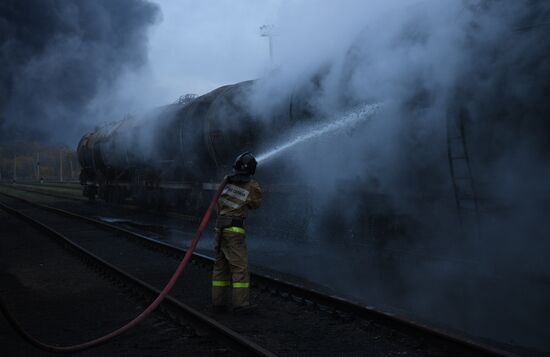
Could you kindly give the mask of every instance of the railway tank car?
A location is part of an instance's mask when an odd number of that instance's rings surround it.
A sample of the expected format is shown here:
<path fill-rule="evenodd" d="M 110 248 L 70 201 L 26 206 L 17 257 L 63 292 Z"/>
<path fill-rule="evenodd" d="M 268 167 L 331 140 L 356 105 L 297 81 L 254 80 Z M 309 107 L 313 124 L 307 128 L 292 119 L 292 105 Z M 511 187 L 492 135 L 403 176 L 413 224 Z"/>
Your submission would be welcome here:
<path fill-rule="evenodd" d="M 98 197 L 110 202 L 131 201 L 157 210 L 172 209 L 196 216 L 206 206 L 210 197 L 209 192 L 215 189 L 222 177 L 230 172 L 234 158 L 243 151 L 257 152 L 281 130 L 281 126 L 292 126 L 298 119 L 305 120 L 312 117 L 305 103 L 297 103 L 299 96 L 288 96 L 272 114 L 278 116 L 276 120 L 262 120 L 253 115 L 247 103 L 255 81 L 247 81 L 221 87 L 185 103 L 177 103 L 157 108 L 147 113 L 109 124 L 83 136 L 78 145 L 77 151 L 81 169 L 80 181 L 83 186 L 83 194 L 92 200 Z M 292 176 L 282 164 L 274 163 L 259 172 L 262 185 L 274 205 L 278 200 L 276 196 L 289 188 L 289 182 L 293 182 Z M 297 202 L 308 202 L 304 197 L 296 197 Z M 289 221 L 285 225 L 295 225 Z M 308 211 L 302 207 L 301 212 Z"/>

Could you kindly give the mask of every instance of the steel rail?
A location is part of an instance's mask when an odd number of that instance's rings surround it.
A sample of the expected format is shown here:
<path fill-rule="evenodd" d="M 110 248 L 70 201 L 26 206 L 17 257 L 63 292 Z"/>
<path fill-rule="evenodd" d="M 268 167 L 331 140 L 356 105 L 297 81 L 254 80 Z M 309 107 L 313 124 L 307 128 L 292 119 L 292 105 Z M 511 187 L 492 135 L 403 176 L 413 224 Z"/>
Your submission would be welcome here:
<path fill-rule="evenodd" d="M 24 186 L 31 186 L 57 188 L 61 188 L 69 190 L 77 190 L 81 192 L 82 192 L 82 186 L 77 182 L 71 183 L 49 182 L 40 183 L 38 182 L 22 182 L 20 181 L 15 183 L 15 185 Z"/>
<path fill-rule="evenodd" d="M 81 191 L 79 195 L 71 194 L 67 192 L 61 192 L 57 190 L 52 190 L 47 187 L 38 187 L 38 189 L 30 189 L 28 185 L 16 185 L 16 186 L 9 184 L 0 184 L 0 187 L 4 187 L 10 189 L 19 191 L 54 197 L 79 201 L 88 201 L 88 199 L 81 195 Z"/>
<path fill-rule="evenodd" d="M 288 282 L 273 276 L 251 272 L 252 284 L 271 288 L 277 291 L 286 293 L 318 305 L 326 306 L 335 310 L 349 313 L 410 335 L 426 339 L 436 344 L 450 347 L 454 355 L 460 356 L 464 355 L 473 356 L 506 356 L 511 357 L 516 355 L 510 352 L 476 341 L 472 339 L 393 314 L 381 311 L 376 308 L 333 295 L 328 295 L 313 289 L 294 283 Z M 61 209 L 37 203 L 18 197 L 2 193 L 3 194 L 26 202 L 42 209 L 79 219 L 98 226 L 108 227 L 113 230 L 123 234 L 130 238 L 137 239 L 162 249 L 171 255 L 178 256 L 185 254 L 186 250 L 168 243 L 159 241 L 142 234 L 105 222 Z M 215 260 L 211 257 L 195 252 L 192 257 L 196 262 L 205 265 L 211 266 Z"/>
<path fill-rule="evenodd" d="M 167 296 L 161 307 L 165 309 L 168 308 L 182 315 L 184 319 L 198 330 L 213 332 L 220 341 L 235 350 L 249 355 L 266 356 L 276 356 L 275 354 L 258 345 L 242 335 L 226 327 L 215 320 L 207 316 L 176 299 Z M 0 207 L 8 213 L 24 221 L 29 223 L 37 229 L 45 233 L 49 236 L 65 244 L 75 252 L 104 269 L 117 276 L 119 280 L 122 280 L 145 292 L 152 298 L 154 298 L 159 295 L 160 291 L 146 282 L 132 275 L 127 273 L 101 258 L 45 224 L 9 206 L 0 201 Z M 20 198 L 2 193 L 2 195 L 21 200 L 36 207 L 46 209 L 46 207 Z M 69 212 L 64 212 L 75 218 L 85 218 Z M 103 228 L 113 229 L 113 225 L 103 225 Z"/>
<path fill-rule="evenodd" d="M 74 195 L 52 190 L 48 190 L 46 186 L 41 190 L 34 190 L 26 188 L 19 186 L 20 187 L 4 184 L 0 184 L 0 187 L 5 187 L 10 189 L 33 194 L 58 198 L 80 202 L 89 202 L 89 200 L 81 195 Z M 192 216 L 172 211 L 167 211 L 162 213 L 169 217 L 186 220 L 192 222 L 198 222 L 201 217 Z M 151 210 L 147 210 L 142 207 L 137 205 L 133 205 L 125 203 L 123 204 L 111 203 L 104 201 L 96 201 L 102 204 L 115 206 L 127 208 L 133 210 L 145 212 L 151 212 Z M 5 195 L 20 199 L 22 198 L 11 195 L 7 193 L 2 193 Z"/>

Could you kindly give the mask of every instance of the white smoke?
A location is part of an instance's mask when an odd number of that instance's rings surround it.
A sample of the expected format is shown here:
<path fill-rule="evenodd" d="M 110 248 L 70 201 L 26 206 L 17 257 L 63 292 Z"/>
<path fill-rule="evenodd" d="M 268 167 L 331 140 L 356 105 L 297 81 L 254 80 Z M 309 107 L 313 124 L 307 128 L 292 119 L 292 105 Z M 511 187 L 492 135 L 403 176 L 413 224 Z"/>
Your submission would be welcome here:
<path fill-rule="evenodd" d="M 312 191 L 314 209 L 327 214 L 309 217 L 314 239 L 331 234 L 330 239 L 345 239 L 364 215 L 362 190 L 380 192 L 389 197 L 393 212 L 410 216 L 421 228 L 412 232 L 408 243 L 425 252 L 437 249 L 445 251 L 448 258 L 470 259 L 480 264 L 475 268 L 501 275 L 546 274 L 550 268 L 541 262 L 548 259 L 547 233 L 550 227 L 539 216 L 548 213 L 547 164 L 550 150 L 543 133 L 548 132 L 549 94 L 547 79 L 550 74 L 548 27 L 530 25 L 547 23 L 550 17 L 550 3 L 542 1 L 376 1 L 347 0 L 339 2 L 303 1 L 284 2 L 275 25 L 275 67 L 267 78 L 257 83 L 251 99 L 252 112 L 263 120 L 279 120 L 272 112 L 280 113 L 290 98 L 307 101 L 304 107 L 313 109 L 315 116 L 326 117 L 356 103 L 390 101 L 384 111 L 354 131 L 315 139 L 283 155 Z M 541 286 L 535 284 L 531 295 L 511 298 L 517 305 L 529 301 L 531 311 L 508 312 L 509 305 L 497 302 L 501 294 L 508 294 L 510 285 L 499 285 L 491 291 L 482 280 L 473 279 L 463 283 L 468 287 L 459 303 L 439 299 L 454 293 L 456 285 L 449 282 L 468 278 L 464 266 L 447 270 L 444 262 L 431 265 L 425 261 L 412 270 L 406 265 L 396 264 L 401 286 L 409 289 L 398 297 L 391 295 L 389 280 L 386 299 L 396 299 L 419 314 L 429 314 L 434 303 L 440 306 L 444 322 L 473 333 L 509 341 L 513 339 L 546 348 L 545 335 L 524 333 L 542 322 L 533 318 L 532 310 L 543 309 L 544 303 L 534 296 L 542 293 Z M 460 234 L 447 153 L 447 117 L 458 104 L 467 114 L 466 125 L 473 173 L 484 212 L 479 229 L 484 235 Z M 467 303 L 481 297 L 494 303 L 480 311 L 468 310 Z M 496 322 L 499 315 L 510 313 L 512 322 L 504 326 Z M 342 191 L 357 192 L 353 201 L 345 202 Z M 430 275 L 443 282 L 436 287 L 425 279 Z M 538 263 L 525 268 L 526 257 L 533 257 Z M 338 230 L 329 232 L 325 227 L 331 219 Z M 318 277 L 331 272 L 311 272 Z M 528 244 L 522 232 L 528 232 Z M 348 281 L 353 292 L 356 285 Z M 278 133 L 284 140 L 287 133 Z"/>

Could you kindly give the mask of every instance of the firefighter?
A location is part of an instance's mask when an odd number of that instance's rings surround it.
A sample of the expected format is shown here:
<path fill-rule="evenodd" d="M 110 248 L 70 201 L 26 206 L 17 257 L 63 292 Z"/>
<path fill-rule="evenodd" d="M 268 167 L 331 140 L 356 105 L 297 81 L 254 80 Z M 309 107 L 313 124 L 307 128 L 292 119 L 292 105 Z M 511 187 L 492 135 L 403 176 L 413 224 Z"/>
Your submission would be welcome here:
<path fill-rule="evenodd" d="M 217 218 L 215 232 L 215 260 L 212 279 L 212 295 L 214 312 L 223 312 L 228 310 L 229 295 L 231 295 L 233 312 L 237 314 L 244 314 L 252 312 L 255 308 L 249 301 L 249 284 L 248 257 L 245 236 L 245 227 L 244 222 L 249 209 L 256 209 L 261 206 L 262 194 L 259 184 L 250 177 L 255 173 L 257 162 L 252 153 L 246 152 L 237 157 L 233 166 L 234 173 L 227 177 L 227 184 L 221 195 L 217 205 Z"/>

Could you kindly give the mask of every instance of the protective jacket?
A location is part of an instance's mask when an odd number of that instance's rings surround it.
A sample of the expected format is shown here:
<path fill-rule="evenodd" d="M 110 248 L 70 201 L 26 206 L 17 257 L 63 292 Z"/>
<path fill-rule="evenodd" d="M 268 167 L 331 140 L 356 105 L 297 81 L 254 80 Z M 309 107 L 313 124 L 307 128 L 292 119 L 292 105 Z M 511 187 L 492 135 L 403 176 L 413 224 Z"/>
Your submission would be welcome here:
<path fill-rule="evenodd" d="M 244 221 L 246 217 L 249 209 L 256 209 L 260 207 L 262 199 L 262 193 L 259 184 L 254 180 L 246 176 L 235 175 L 229 178 L 226 186 L 221 195 L 217 205 L 218 215 L 218 219 L 217 228 L 224 228 L 236 223 L 230 220 Z M 243 227 L 243 223 L 239 226 Z"/>

